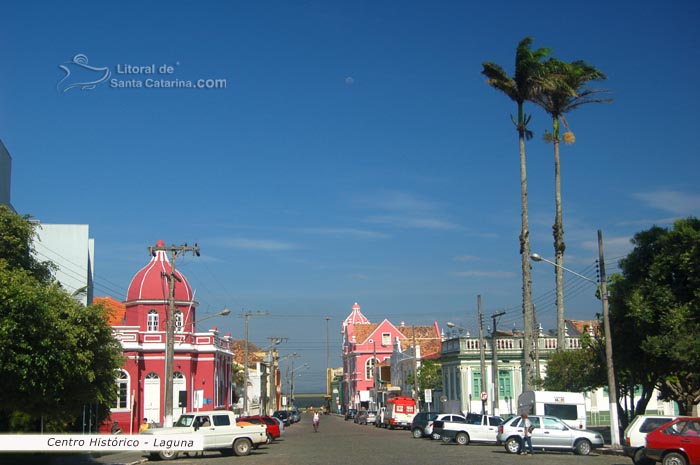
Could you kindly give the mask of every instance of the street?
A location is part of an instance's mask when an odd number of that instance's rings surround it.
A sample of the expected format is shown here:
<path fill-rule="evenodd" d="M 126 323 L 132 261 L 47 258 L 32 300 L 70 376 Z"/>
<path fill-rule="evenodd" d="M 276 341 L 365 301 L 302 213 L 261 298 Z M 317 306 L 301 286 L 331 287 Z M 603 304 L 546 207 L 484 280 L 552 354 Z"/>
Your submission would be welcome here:
<path fill-rule="evenodd" d="M 252 465 L 378 465 L 411 464 L 431 465 L 470 464 L 499 465 L 525 463 L 560 465 L 571 464 L 600 465 L 630 465 L 631 461 L 627 457 L 595 453 L 588 456 L 578 456 L 571 453 L 543 452 L 534 457 L 507 454 L 502 446 L 490 445 L 476 445 L 460 446 L 427 439 L 413 439 L 407 430 L 387 430 L 370 426 L 360 426 L 335 415 L 323 416 L 318 433 L 313 432 L 310 414 L 303 414 L 301 422 L 287 428 L 284 439 L 252 451 L 251 455 L 243 457 L 224 457 L 216 452 L 205 453 L 203 457 L 180 457 L 173 465 L 218 465 L 229 464 Z M 91 459 L 86 457 L 79 463 L 111 465 L 134 463 L 146 459 L 138 453 L 119 453 Z M 52 461 L 50 465 L 79 465 L 76 460 L 68 461 L 64 458 Z"/>

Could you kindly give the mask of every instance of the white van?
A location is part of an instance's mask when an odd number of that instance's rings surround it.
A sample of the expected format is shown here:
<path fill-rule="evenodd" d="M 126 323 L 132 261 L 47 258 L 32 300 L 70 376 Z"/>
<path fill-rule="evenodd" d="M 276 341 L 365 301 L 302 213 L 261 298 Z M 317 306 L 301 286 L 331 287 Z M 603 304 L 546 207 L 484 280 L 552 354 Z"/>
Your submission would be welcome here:
<path fill-rule="evenodd" d="M 585 399 L 583 393 L 556 391 L 524 391 L 518 398 L 518 415 L 524 412 L 530 415 L 545 415 L 557 417 L 572 428 L 582 429 L 586 429 L 586 420 Z"/>

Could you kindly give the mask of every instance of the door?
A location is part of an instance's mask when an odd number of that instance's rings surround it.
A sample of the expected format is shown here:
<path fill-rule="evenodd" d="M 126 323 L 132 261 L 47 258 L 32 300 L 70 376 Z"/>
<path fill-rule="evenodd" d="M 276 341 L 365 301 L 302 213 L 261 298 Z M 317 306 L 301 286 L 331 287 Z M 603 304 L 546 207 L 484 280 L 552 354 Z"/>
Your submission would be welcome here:
<path fill-rule="evenodd" d="M 185 412 L 186 408 L 184 407 L 179 407 L 179 397 L 181 391 L 186 391 L 186 381 L 183 374 L 180 372 L 175 372 L 173 375 L 173 406 L 172 417 L 174 422 L 176 422 L 181 414 Z"/>
<path fill-rule="evenodd" d="M 549 417 L 543 417 L 544 428 L 544 432 L 548 446 L 554 448 L 572 448 L 573 435 L 571 429 L 564 423 L 557 419 Z"/>
<path fill-rule="evenodd" d="M 215 449 L 219 446 L 218 439 L 214 432 L 215 428 L 210 415 L 203 414 L 199 414 L 195 417 L 194 424 L 197 429 L 197 432 L 203 436 L 204 446 L 205 450 Z"/>
<path fill-rule="evenodd" d="M 146 377 L 144 381 L 144 413 L 143 417 L 153 421 L 160 422 L 161 417 L 160 416 L 160 379 L 158 374 L 151 372 Z"/>

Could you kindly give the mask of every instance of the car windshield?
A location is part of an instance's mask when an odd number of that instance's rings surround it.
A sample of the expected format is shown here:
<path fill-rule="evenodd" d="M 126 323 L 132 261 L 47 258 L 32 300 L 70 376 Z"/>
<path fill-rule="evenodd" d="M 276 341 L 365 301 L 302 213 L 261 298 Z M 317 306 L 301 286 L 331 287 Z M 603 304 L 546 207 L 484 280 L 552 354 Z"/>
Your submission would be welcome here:
<path fill-rule="evenodd" d="M 193 415 L 181 415 L 178 420 L 175 424 L 174 426 L 177 427 L 188 427 L 192 426 L 193 421 L 194 417 Z"/>

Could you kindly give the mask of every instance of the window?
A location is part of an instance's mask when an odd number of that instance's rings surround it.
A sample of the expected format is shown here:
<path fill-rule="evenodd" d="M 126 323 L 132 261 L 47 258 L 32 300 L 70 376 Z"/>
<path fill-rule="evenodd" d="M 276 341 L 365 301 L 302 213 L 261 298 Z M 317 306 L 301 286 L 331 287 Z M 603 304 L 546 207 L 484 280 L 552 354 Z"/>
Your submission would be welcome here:
<path fill-rule="evenodd" d="M 544 414 L 547 415 L 556 417 L 565 420 L 577 420 L 578 417 L 577 412 L 577 406 L 572 404 L 544 404 Z"/>
<path fill-rule="evenodd" d="M 406 407 L 406 413 L 410 414 L 413 413 L 414 413 L 414 406 L 408 405 Z"/>
<path fill-rule="evenodd" d="M 391 333 L 387 332 L 383 333 L 382 334 L 382 345 L 384 346 L 391 345 Z"/>
<path fill-rule="evenodd" d="M 369 358 L 366 362 L 365 367 L 365 379 L 368 380 L 374 379 L 374 371 L 376 364 L 377 360 L 373 358 Z"/>
<path fill-rule="evenodd" d="M 404 413 L 404 405 L 396 405 L 396 412 L 399 413 Z"/>
<path fill-rule="evenodd" d="M 125 371 L 121 370 L 120 371 L 116 381 L 116 384 L 118 396 L 117 400 L 115 404 L 115 408 L 120 409 L 127 409 L 128 404 L 129 380 L 128 375 Z"/>
<path fill-rule="evenodd" d="M 182 332 L 184 324 L 183 315 L 182 311 L 179 311 L 179 310 L 174 312 L 174 328 L 175 332 Z"/>
<path fill-rule="evenodd" d="M 472 393 L 474 393 L 474 397 L 476 398 L 480 398 L 481 388 L 481 375 L 480 371 L 472 371 Z"/>
<path fill-rule="evenodd" d="M 498 370 L 499 386 L 499 397 L 504 400 L 506 397 L 511 398 L 513 397 L 512 391 L 511 372 L 510 370 Z"/>
<path fill-rule="evenodd" d="M 213 420 L 214 418 L 214 426 L 228 426 L 232 423 L 230 423 L 230 419 L 228 415 L 214 415 Z"/>
<path fill-rule="evenodd" d="M 158 325 L 159 323 L 158 312 L 154 309 L 150 310 L 149 311 L 147 317 L 147 331 L 150 332 L 154 332 L 158 331 Z"/>

